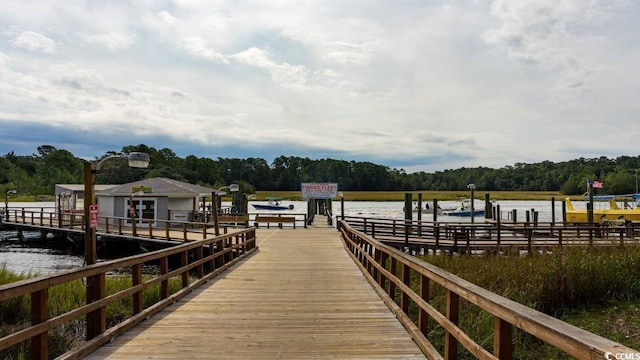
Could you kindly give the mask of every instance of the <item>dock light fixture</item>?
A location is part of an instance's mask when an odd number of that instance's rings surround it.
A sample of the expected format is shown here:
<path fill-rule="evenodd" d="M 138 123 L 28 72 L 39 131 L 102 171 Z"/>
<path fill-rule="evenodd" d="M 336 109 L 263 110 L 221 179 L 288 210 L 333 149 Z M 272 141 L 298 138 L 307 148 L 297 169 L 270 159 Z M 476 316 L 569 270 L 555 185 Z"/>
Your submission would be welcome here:
<path fill-rule="evenodd" d="M 227 189 L 231 192 L 238 192 L 240 189 L 239 185 L 234 183 L 226 186 L 221 187 L 213 192 L 212 193 L 212 210 L 214 221 L 215 236 L 219 236 L 219 230 L 218 211 L 217 196 L 221 196 L 227 194 L 221 190 Z"/>
<path fill-rule="evenodd" d="M 124 154 L 116 154 L 105 157 L 96 163 L 92 162 L 84 162 L 84 199 L 85 265 L 94 265 L 97 261 L 97 238 L 96 229 L 98 221 L 98 208 L 96 203 L 95 190 L 95 180 L 102 166 L 107 160 L 114 159 L 124 159 L 128 160 L 129 166 L 135 168 L 144 168 L 148 167 L 150 158 L 148 154 L 140 152 L 132 152 Z M 87 330 L 86 339 L 89 340 L 98 336 L 104 332 L 106 328 L 106 317 L 105 308 L 101 307 L 87 314 Z M 99 300 L 105 297 L 104 290 L 105 276 L 104 273 L 88 277 L 87 282 L 86 303 L 88 304 Z"/>
<path fill-rule="evenodd" d="M 8 204 L 8 200 L 9 194 L 16 194 L 17 192 L 17 190 L 13 189 L 12 190 L 8 190 L 5 195 L 5 211 L 6 221 L 9 221 L 9 215 Z"/>

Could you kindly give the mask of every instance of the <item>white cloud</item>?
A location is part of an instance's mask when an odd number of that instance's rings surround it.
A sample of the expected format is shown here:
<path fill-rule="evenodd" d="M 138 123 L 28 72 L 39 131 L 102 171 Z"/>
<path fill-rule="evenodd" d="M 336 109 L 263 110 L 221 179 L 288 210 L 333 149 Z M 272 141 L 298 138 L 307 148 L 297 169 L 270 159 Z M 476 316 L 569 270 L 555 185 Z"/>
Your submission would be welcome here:
<path fill-rule="evenodd" d="M 633 144 L 615 140 L 634 132 L 640 111 L 637 64 L 640 59 L 640 32 L 636 23 L 640 7 L 635 1 L 549 0 L 406 1 L 401 3 L 328 1 L 305 3 L 294 0 L 229 2 L 193 1 L 151 2 L 129 1 L 84 4 L 37 2 L 12 2 L 0 16 L 0 120 L 26 121 L 97 130 L 119 147 L 117 134 L 131 133 L 173 140 L 161 146 L 208 146 L 213 154 L 222 144 L 246 144 L 257 149 L 286 149 L 335 154 L 406 164 L 430 170 L 466 166 L 502 166 L 519 162 L 568 159 L 592 154 L 576 153 L 590 143 L 615 143 L 611 151 L 637 152 Z M 34 6 L 49 9 L 30 18 Z"/>
<path fill-rule="evenodd" d="M 10 41 L 11 45 L 14 47 L 24 49 L 35 52 L 40 52 L 44 53 L 51 54 L 56 52 L 56 46 L 55 41 L 40 34 L 36 32 L 30 31 L 25 31 L 20 34 Z"/>
<path fill-rule="evenodd" d="M 228 61 L 225 56 L 221 54 L 209 46 L 207 40 L 197 37 L 193 37 L 184 41 L 184 47 L 187 52 L 188 53 L 193 56 L 207 60 L 218 62 L 227 63 Z"/>
<path fill-rule="evenodd" d="M 96 34 L 91 35 L 83 34 L 79 34 L 79 37 L 85 42 L 91 44 L 100 44 L 106 47 L 111 50 L 117 50 L 126 49 L 130 47 L 134 44 L 134 40 L 133 36 L 127 34 L 116 32 L 110 32 L 112 33 Z"/>
<path fill-rule="evenodd" d="M 575 0 L 558 2 L 553 0 L 529 0 L 519 1 L 497 0 L 492 3 L 491 14 L 500 20 L 500 26 L 486 31 L 482 36 L 487 43 L 504 49 L 510 59 L 523 65 L 532 67 L 541 72 L 555 73 L 559 75 L 557 87 L 567 89 L 576 89 L 588 86 L 592 83 L 591 78 L 598 75 L 603 71 L 592 51 L 601 47 L 602 36 L 599 29 L 609 21 L 615 11 L 620 11 L 621 7 L 620 3 L 597 0 Z"/>

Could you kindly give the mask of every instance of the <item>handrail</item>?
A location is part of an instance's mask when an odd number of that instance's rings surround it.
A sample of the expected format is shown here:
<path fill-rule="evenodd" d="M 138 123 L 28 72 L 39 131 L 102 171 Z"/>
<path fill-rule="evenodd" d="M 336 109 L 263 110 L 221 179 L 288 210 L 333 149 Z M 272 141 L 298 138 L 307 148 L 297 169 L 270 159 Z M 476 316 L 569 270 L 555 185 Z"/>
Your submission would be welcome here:
<path fill-rule="evenodd" d="M 591 246 L 600 245 L 640 245 L 640 224 L 634 223 L 613 226 L 609 224 L 592 224 L 520 223 L 485 222 L 481 223 L 463 223 L 423 221 L 398 219 L 376 219 L 360 217 L 345 217 L 344 221 L 349 223 L 351 227 L 370 235 L 378 240 L 388 244 L 395 244 L 397 248 L 406 247 L 424 247 L 455 252 L 468 252 L 475 249 L 485 249 L 489 248 L 499 251 L 503 248 L 517 247 L 532 253 L 538 245 L 543 246 L 587 245 Z"/>
<path fill-rule="evenodd" d="M 604 359 L 606 354 L 639 352 L 608 339 L 601 337 L 491 292 L 432 265 L 384 244 L 363 233 L 352 228 L 348 223 L 343 221 L 340 226 L 343 243 L 349 254 L 359 267 L 367 279 L 411 334 L 424 353 L 431 358 L 443 358 L 426 337 L 429 322 L 434 321 L 444 327 L 444 359 L 456 359 L 458 344 L 463 345 L 474 357 L 482 359 L 513 359 L 512 331 L 514 326 L 562 351 L 579 359 Z M 472 339 L 457 325 L 461 298 L 494 316 L 493 355 Z M 430 304 L 429 285 L 432 281 L 446 290 L 446 310 L 444 314 Z M 418 319 L 414 321 L 410 318 L 409 311 L 410 305 L 418 307 Z M 398 298 L 396 292 L 401 293 Z"/>
<path fill-rule="evenodd" d="M 200 240 L 153 252 L 100 263 L 54 274 L 27 279 L 0 286 L 0 301 L 6 300 L 22 296 L 30 296 L 31 302 L 32 322 L 30 326 L 0 338 L 0 351 L 30 339 L 32 359 L 48 359 L 48 330 L 73 320 L 80 319 L 86 315 L 87 342 L 65 354 L 60 358 L 80 358 L 177 300 L 247 256 L 257 250 L 255 228 L 249 229 L 204 240 Z M 87 285 L 87 293 L 92 286 L 98 285 L 100 296 L 96 301 L 81 306 L 66 313 L 49 318 L 52 311 L 48 303 L 48 291 L 52 286 L 85 279 L 91 286 Z M 127 297 L 133 297 L 133 316 L 107 329 L 105 318 L 106 306 Z M 106 296 L 105 278 L 107 273 L 123 268 L 130 269 L 132 284 L 128 289 Z M 142 290 L 159 283 L 161 288 L 159 301 L 146 309 L 142 309 Z M 143 282 L 141 266 L 151 261 L 160 261 L 160 274 Z M 174 294 L 169 294 L 168 282 L 171 277 L 182 278 L 182 288 Z M 179 264 L 170 269 L 170 256 L 179 257 Z"/>
<path fill-rule="evenodd" d="M 249 223 L 257 224 L 260 220 L 260 218 L 264 219 L 275 218 L 279 218 L 284 217 L 286 222 L 293 222 L 295 229 L 297 224 L 301 224 L 304 228 L 308 228 L 308 218 L 306 213 L 291 212 L 285 211 L 264 211 L 260 212 L 248 212 L 249 219 Z M 279 227 L 282 224 L 278 221 L 272 221 L 275 223 L 279 223 Z"/>
<path fill-rule="evenodd" d="M 201 234 L 203 239 L 213 235 L 214 231 L 210 229 L 211 224 L 200 222 L 189 222 L 173 220 L 151 219 L 143 219 L 137 218 L 134 225 L 129 217 L 99 216 L 98 234 L 132 235 L 136 237 L 155 239 L 192 241 L 188 234 Z M 64 213 L 40 211 L 30 211 L 25 208 L 12 208 L 5 216 L 4 223 L 35 226 L 47 228 L 84 231 L 84 213 Z M 224 224 L 220 226 L 226 234 L 229 228 L 235 226 Z"/>

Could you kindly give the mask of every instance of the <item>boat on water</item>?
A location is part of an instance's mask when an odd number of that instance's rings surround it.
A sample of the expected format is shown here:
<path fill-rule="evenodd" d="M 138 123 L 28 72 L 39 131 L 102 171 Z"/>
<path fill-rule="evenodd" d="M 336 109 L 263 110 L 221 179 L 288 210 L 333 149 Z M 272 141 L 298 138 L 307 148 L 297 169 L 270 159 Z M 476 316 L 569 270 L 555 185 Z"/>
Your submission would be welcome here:
<path fill-rule="evenodd" d="M 251 204 L 255 209 L 260 210 L 270 210 L 274 211 L 285 210 L 292 210 L 294 207 L 293 203 L 287 206 L 281 204 L 282 198 L 274 196 L 267 196 L 266 199 L 269 202 L 266 204 Z"/>
<path fill-rule="evenodd" d="M 640 221 L 640 194 L 636 193 L 635 194 L 617 195 L 603 195 L 593 196 L 593 221 L 599 223 L 605 223 L 607 222 L 622 225 L 629 221 Z M 565 198 L 566 210 L 566 222 L 571 223 L 588 223 L 587 205 L 589 201 L 588 195 L 585 195 L 585 200 L 580 202 L 585 204 L 576 208 L 570 198 Z"/>
<path fill-rule="evenodd" d="M 471 201 L 473 200 L 466 198 L 462 198 L 460 206 L 455 208 L 442 210 L 442 214 L 448 216 L 466 217 L 477 216 L 483 216 L 485 212 L 484 208 L 476 205 L 479 201 L 473 201 L 473 212 L 472 210 Z"/>

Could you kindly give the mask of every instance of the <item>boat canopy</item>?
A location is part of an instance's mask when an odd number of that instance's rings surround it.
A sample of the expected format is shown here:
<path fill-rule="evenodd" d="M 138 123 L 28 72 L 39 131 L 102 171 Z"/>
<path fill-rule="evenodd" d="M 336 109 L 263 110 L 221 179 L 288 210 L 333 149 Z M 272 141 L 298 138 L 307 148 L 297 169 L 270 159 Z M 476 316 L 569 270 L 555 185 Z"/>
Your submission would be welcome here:
<path fill-rule="evenodd" d="M 635 194 L 614 195 L 597 195 L 593 196 L 593 200 L 596 201 L 601 201 L 615 199 L 627 198 L 631 198 L 635 201 L 637 201 L 640 197 L 640 193 L 633 193 Z M 588 193 L 583 196 L 587 199 L 589 198 Z"/>

